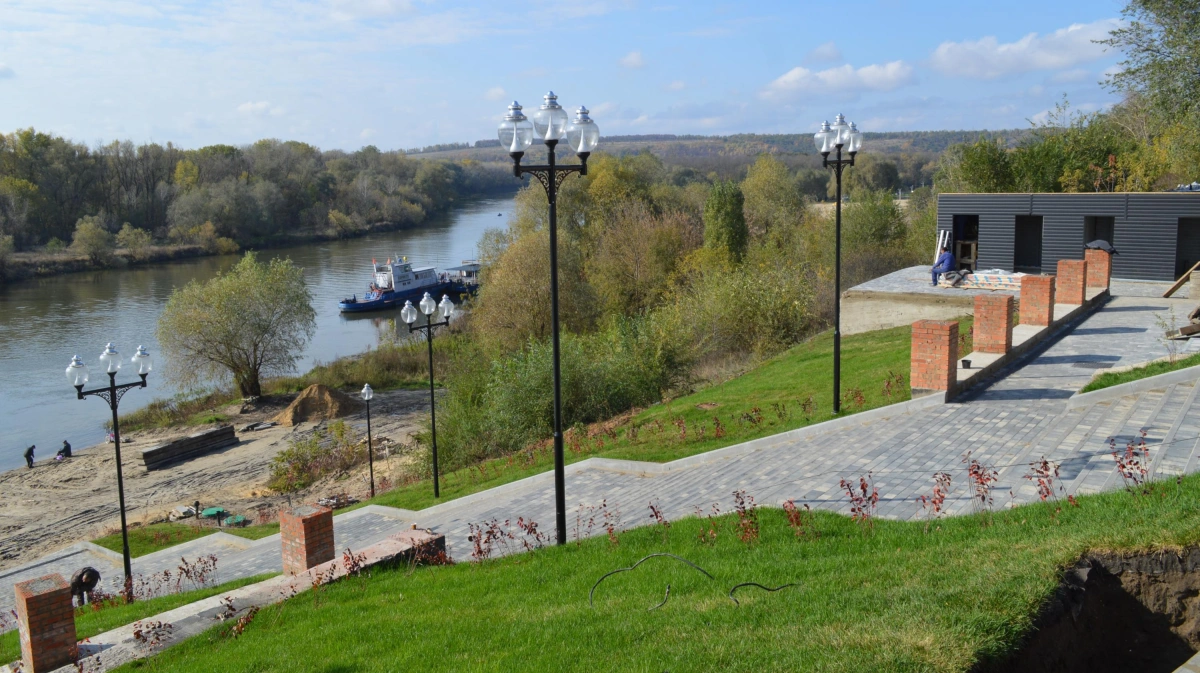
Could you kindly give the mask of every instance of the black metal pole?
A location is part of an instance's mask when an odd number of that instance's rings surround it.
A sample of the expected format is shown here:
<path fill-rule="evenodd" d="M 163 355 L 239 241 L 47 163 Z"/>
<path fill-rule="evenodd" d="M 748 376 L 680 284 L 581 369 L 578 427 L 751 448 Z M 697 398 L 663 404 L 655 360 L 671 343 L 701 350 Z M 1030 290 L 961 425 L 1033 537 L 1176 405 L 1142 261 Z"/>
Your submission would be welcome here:
<path fill-rule="evenodd" d="M 546 141 L 548 149 L 548 174 L 547 187 L 549 206 L 549 236 L 551 276 L 550 280 L 551 298 L 553 385 L 553 424 L 554 470 L 557 544 L 563 545 L 567 543 L 565 493 L 565 473 L 562 424 L 559 318 L 559 301 L 557 259 L 557 230 L 556 211 L 557 191 L 555 163 L 556 158 L 555 153 L 556 140 Z"/>
<path fill-rule="evenodd" d="M 368 454 L 369 466 L 370 488 L 370 495 L 373 499 L 376 495 L 373 471 L 373 452 L 371 426 L 370 405 L 370 400 L 366 400 L 366 411 L 368 431 Z"/>
<path fill-rule="evenodd" d="M 833 359 L 833 414 L 840 414 L 840 282 L 842 187 L 842 144 L 837 144 L 837 160 L 835 165 L 836 183 L 835 250 L 835 327 L 833 337 L 834 354 Z"/>
<path fill-rule="evenodd" d="M 436 436 L 436 423 L 433 358 L 432 344 L 433 330 L 432 316 L 428 314 L 427 319 L 426 331 L 428 350 L 430 381 L 431 418 L 432 456 L 434 492 L 436 498 L 440 498 L 439 472 Z"/>
<path fill-rule="evenodd" d="M 127 604 L 133 602 L 131 559 L 127 528 L 126 511 L 123 487 L 123 471 L 120 447 L 120 439 L 117 388 L 115 382 L 115 373 L 109 373 L 110 381 L 109 391 L 112 416 L 120 515 L 123 551 L 124 587 L 125 596 Z"/>

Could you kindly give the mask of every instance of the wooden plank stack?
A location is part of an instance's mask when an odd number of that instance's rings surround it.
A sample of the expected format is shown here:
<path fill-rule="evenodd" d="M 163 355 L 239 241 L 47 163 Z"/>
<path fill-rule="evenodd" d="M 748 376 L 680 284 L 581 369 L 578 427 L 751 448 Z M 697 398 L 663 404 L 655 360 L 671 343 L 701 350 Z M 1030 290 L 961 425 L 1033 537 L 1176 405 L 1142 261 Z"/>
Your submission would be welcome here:
<path fill-rule="evenodd" d="M 233 426 L 227 425 L 217 428 L 197 433 L 143 450 L 141 456 L 144 466 L 148 471 L 162 468 L 178 462 L 203 455 L 238 443 Z"/>

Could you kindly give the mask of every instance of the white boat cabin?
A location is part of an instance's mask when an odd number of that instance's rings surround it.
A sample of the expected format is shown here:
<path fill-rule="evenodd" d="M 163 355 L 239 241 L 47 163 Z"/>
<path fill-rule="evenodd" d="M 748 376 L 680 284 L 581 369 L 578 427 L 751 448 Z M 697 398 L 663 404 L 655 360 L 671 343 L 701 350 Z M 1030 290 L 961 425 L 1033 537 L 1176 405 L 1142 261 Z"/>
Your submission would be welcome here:
<path fill-rule="evenodd" d="M 420 267 L 414 268 L 412 264 L 407 262 L 405 258 L 400 258 L 400 261 L 387 260 L 384 264 L 374 263 L 374 288 L 383 291 L 392 290 L 400 292 L 437 285 L 439 281 L 435 267 Z"/>

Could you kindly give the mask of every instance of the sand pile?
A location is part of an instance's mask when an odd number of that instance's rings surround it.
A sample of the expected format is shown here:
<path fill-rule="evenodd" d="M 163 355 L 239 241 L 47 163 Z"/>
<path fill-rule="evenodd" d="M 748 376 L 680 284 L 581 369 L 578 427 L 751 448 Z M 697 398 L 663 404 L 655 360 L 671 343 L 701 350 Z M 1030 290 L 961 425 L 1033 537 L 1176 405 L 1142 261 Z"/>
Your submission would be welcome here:
<path fill-rule="evenodd" d="M 312 421 L 329 420 L 342 417 L 360 410 L 363 406 L 361 402 L 347 395 L 319 384 L 314 384 L 305 389 L 287 408 L 273 419 L 280 424 L 286 426 L 294 426 L 301 422 Z"/>

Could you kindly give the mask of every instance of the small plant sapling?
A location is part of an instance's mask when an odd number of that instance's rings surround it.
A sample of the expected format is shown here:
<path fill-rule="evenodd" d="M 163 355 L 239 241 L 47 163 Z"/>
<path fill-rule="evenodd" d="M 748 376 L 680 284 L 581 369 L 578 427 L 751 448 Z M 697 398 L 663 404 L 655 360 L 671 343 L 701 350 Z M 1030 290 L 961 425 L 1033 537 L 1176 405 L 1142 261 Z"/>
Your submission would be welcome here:
<path fill-rule="evenodd" d="M 816 410 L 816 403 L 811 395 L 800 403 L 800 407 L 806 423 L 810 421 Z"/>
<path fill-rule="evenodd" d="M 649 504 L 651 515 L 662 535 L 662 543 L 665 544 L 668 542 L 668 535 L 671 524 L 664 514 L 661 508 L 656 505 L 657 500 Z"/>
<path fill-rule="evenodd" d="M 973 511 L 977 513 L 991 513 L 994 502 L 992 490 L 998 478 L 998 471 L 994 468 L 984 464 L 972 457 L 972 451 L 967 451 L 963 456 L 961 462 L 967 466 L 967 473 L 968 485 L 971 490 L 971 499 Z M 985 526 L 989 523 L 988 518 L 981 521 Z"/>
<path fill-rule="evenodd" d="M 715 545 L 718 535 L 717 525 L 715 520 L 720 514 L 720 509 L 718 503 L 713 503 L 710 509 L 710 513 L 706 516 L 700 507 L 696 507 L 696 513 L 698 517 L 703 517 L 707 519 L 707 527 L 699 533 L 698 538 L 701 543 L 710 546 Z"/>
<path fill-rule="evenodd" d="M 1149 494 L 1151 489 L 1147 486 L 1148 468 L 1150 462 L 1149 449 L 1146 442 L 1147 430 L 1142 428 L 1138 437 L 1128 441 L 1123 451 L 1118 451 L 1116 445 L 1116 438 L 1110 437 L 1108 441 L 1112 455 L 1116 463 L 1116 468 L 1127 490 L 1134 494 Z"/>
<path fill-rule="evenodd" d="M 951 489 L 952 480 L 951 475 L 945 472 L 938 472 L 933 476 L 934 484 L 932 495 L 920 495 L 917 499 L 923 509 L 927 514 L 925 533 L 929 532 L 930 524 L 933 520 L 941 517 L 944 513 L 944 503 Z"/>
<path fill-rule="evenodd" d="M 753 497 L 746 494 L 745 490 L 734 490 L 733 495 L 737 520 L 736 529 L 740 540 L 748 545 L 752 544 L 758 541 L 760 535 L 756 504 Z"/>
<path fill-rule="evenodd" d="M 815 528 L 815 517 L 809 505 L 805 503 L 802 508 L 797 507 L 793 500 L 789 499 L 782 505 L 787 517 L 789 526 L 793 531 L 798 540 L 808 536 L 815 538 L 819 537 L 819 533 Z"/>
<path fill-rule="evenodd" d="M 840 486 L 846 492 L 851 504 L 851 520 L 859 524 L 863 530 L 872 529 L 874 517 L 879 498 L 879 492 L 873 483 L 872 472 L 864 477 L 860 477 L 857 486 L 852 480 L 840 479 Z"/>
<path fill-rule="evenodd" d="M 1062 509 L 1057 507 L 1058 495 L 1064 491 L 1063 486 L 1058 482 L 1060 470 L 1060 464 L 1048 460 L 1043 456 L 1040 460 L 1029 463 L 1030 472 L 1022 476 L 1036 485 L 1039 499 L 1050 507 L 1052 519 Z"/>

